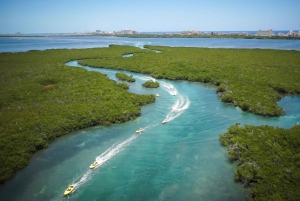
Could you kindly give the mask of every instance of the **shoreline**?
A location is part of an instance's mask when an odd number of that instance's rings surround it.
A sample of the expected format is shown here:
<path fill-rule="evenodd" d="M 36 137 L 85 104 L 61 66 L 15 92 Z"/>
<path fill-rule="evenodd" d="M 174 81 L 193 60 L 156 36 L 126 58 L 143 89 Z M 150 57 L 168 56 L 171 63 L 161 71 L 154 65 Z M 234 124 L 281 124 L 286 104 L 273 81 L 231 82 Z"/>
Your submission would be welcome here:
<path fill-rule="evenodd" d="M 296 36 L 297 37 L 285 36 L 264 36 L 266 37 L 261 36 L 249 35 L 250 36 L 241 35 L 235 34 L 237 35 L 229 35 L 225 34 L 217 35 L 192 35 L 170 34 L 118 34 L 120 35 L 102 34 L 62 34 L 64 35 L 59 34 L 47 35 L 48 34 L 42 35 L 29 35 L 31 34 L 25 35 L 27 34 L 21 35 L 8 35 L 2 34 L 4 35 L 0 35 L 0 38 L 37 38 L 50 37 L 48 38 L 55 37 L 63 37 L 61 38 L 68 37 L 113 37 L 134 38 L 185 38 L 193 38 L 193 39 L 197 38 L 202 39 L 206 38 L 210 39 L 214 38 L 219 39 L 244 39 L 248 40 L 251 39 L 278 40 L 300 40 L 300 37 Z"/>

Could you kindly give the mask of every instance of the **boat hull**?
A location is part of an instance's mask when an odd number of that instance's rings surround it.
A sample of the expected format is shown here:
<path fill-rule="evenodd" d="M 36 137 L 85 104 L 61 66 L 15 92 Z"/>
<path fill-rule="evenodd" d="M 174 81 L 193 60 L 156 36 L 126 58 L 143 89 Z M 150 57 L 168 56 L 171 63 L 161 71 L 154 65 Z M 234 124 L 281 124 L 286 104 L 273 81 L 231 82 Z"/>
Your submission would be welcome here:
<path fill-rule="evenodd" d="M 100 165 L 96 162 L 94 162 L 94 163 L 90 165 L 90 169 L 93 169 L 99 166 Z"/>
<path fill-rule="evenodd" d="M 75 187 L 76 186 L 70 185 L 64 192 L 64 194 L 65 196 L 70 194 L 74 191 Z"/>

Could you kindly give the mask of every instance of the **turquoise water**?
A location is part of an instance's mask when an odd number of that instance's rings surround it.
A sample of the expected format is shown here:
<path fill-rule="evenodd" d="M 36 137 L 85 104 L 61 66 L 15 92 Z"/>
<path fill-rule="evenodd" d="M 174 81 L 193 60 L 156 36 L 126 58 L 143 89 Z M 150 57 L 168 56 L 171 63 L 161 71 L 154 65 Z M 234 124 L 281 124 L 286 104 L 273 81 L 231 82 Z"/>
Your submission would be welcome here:
<path fill-rule="evenodd" d="M 246 113 L 237 108 L 221 102 L 217 96 L 214 87 L 210 85 L 183 81 L 156 80 L 161 83 L 159 89 L 148 89 L 142 88 L 141 84 L 152 77 L 145 75 L 126 72 L 136 78 L 136 83 L 130 84 L 130 92 L 159 94 L 155 103 L 142 107 L 142 115 L 134 121 L 106 127 L 98 126 L 73 132 L 56 140 L 50 147 L 35 154 L 28 167 L 17 173 L 15 177 L 0 187 L 0 198 L 7 201 L 40 200 L 110 200 L 114 201 L 125 200 L 229 200 L 245 200 L 245 190 L 240 183 L 233 182 L 233 174 L 237 164 L 226 160 L 227 149 L 219 144 L 218 135 L 224 133 L 230 125 L 237 123 L 258 125 L 266 124 L 288 128 L 300 121 L 300 100 L 299 96 L 283 98 L 278 104 L 285 109 L 287 115 L 277 118 L 267 118 Z M 115 79 L 115 70 L 98 69 L 86 67 L 90 70 L 106 73 L 111 79 Z M 76 188 L 73 194 L 64 197 L 63 193 L 69 184 L 74 184 Z M 89 167 L 96 160 L 101 164 L 95 169 L 90 171 Z M 138 128 L 143 128 L 144 132 L 138 136 L 135 132 Z M 80 67 L 75 60 L 66 65 Z M 168 117 L 169 122 L 162 125 L 162 121 Z"/>

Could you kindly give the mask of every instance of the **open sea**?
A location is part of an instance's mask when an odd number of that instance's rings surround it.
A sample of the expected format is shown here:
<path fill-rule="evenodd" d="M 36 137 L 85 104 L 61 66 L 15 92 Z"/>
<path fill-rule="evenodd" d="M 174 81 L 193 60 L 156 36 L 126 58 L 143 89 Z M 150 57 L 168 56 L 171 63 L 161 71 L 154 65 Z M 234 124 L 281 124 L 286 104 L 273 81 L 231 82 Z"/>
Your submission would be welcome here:
<path fill-rule="evenodd" d="M 159 95 L 154 103 L 143 107 L 141 116 L 133 121 L 121 124 L 108 126 L 97 126 L 76 131 L 55 140 L 48 148 L 35 153 L 29 165 L 0 187 L 0 200 L 7 201 L 53 201 L 58 200 L 83 201 L 131 201 L 135 200 L 148 201 L 206 200 L 213 201 L 236 201 L 245 200 L 246 189 L 240 183 L 234 182 L 233 175 L 237 164 L 229 161 L 226 157 L 227 149 L 220 144 L 218 135 L 226 132 L 228 127 L 238 122 L 242 124 L 260 125 L 265 124 L 287 128 L 300 122 L 300 96 L 287 96 L 277 103 L 287 112 L 285 116 L 273 118 L 268 118 L 243 112 L 241 109 L 221 102 L 216 93 L 216 89 L 213 85 L 181 81 L 157 80 L 161 86 L 156 89 L 145 89 L 140 85 L 146 80 L 153 79 L 148 75 L 126 72 L 136 78 L 136 82 L 130 84 L 130 92 L 142 94 L 150 93 Z M 106 47 L 110 44 L 130 45 L 140 47 L 146 44 L 151 45 L 180 46 L 217 48 L 256 48 L 271 49 L 300 50 L 300 40 L 210 39 L 138 39 L 107 37 L 22 37 L 18 38 L 0 38 L 0 52 L 12 52 L 27 51 L 33 49 L 39 50 L 63 48 L 79 48 Z M 66 64 L 72 68 L 85 68 L 90 71 L 94 71 L 107 74 L 111 79 L 115 79 L 116 70 L 98 69 L 80 66 L 75 60 Z M 71 195 L 63 196 L 63 192 L 71 184 L 75 185 L 75 190 Z M 96 160 L 100 165 L 92 170 L 88 167 Z M 134 132 L 140 128 L 144 128 L 143 132 L 138 135 Z M 167 118 L 169 122 L 163 125 L 162 121 Z"/>

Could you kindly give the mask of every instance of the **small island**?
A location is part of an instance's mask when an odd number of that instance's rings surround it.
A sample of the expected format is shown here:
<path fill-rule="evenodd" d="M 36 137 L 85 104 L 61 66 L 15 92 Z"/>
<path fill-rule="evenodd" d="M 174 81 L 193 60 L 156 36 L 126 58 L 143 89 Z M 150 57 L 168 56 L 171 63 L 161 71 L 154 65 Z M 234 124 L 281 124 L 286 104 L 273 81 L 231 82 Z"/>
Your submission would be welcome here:
<path fill-rule="evenodd" d="M 135 82 L 135 80 L 132 76 L 131 74 L 130 76 L 124 73 L 116 73 L 116 77 L 120 80 L 130 82 Z"/>
<path fill-rule="evenodd" d="M 155 81 L 149 80 L 142 84 L 143 87 L 150 88 L 158 88 L 159 87 L 159 83 Z"/>

